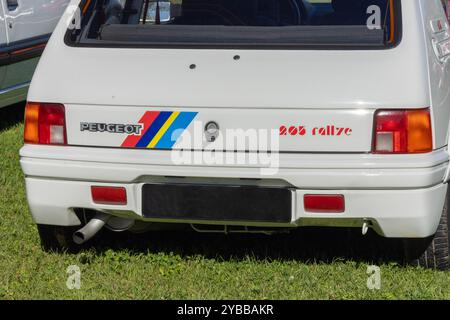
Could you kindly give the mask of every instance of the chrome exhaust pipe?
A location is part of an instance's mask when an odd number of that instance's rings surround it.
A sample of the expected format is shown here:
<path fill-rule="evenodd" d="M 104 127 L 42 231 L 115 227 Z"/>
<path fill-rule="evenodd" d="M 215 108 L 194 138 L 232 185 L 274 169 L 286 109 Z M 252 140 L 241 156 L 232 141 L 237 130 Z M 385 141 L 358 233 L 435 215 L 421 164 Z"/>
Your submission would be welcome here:
<path fill-rule="evenodd" d="M 73 235 L 73 240 L 76 244 L 81 245 L 89 240 L 102 229 L 111 217 L 111 216 L 101 212 L 98 212 L 85 226 L 77 231 Z"/>

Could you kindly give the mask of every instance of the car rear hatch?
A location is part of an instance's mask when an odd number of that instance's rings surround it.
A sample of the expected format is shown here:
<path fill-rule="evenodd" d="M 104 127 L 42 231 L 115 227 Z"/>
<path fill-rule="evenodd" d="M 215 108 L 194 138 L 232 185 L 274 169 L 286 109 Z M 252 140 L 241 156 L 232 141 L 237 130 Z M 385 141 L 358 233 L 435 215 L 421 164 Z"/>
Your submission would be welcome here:
<path fill-rule="evenodd" d="M 373 115 L 376 109 L 423 108 L 429 106 L 426 73 L 425 57 L 420 37 L 420 26 L 402 17 L 401 10 L 412 11 L 414 4 L 386 0 L 346 1 L 353 5 L 342 5 L 341 1 L 305 2 L 289 0 L 258 1 L 246 0 L 241 3 L 260 3 L 259 15 L 244 16 L 242 12 L 253 12 L 231 0 L 214 0 L 215 5 L 207 9 L 221 16 L 220 27 L 216 16 L 206 16 L 204 0 L 183 0 L 179 11 L 179 2 L 172 1 L 169 5 L 143 1 L 118 1 L 113 9 L 100 5 L 103 1 L 85 1 L 80 4 L 84 14 L 80 30 L 56 31 L 56 36 L 65 36 L 66 46 L 48 48 L 40 63 L 52 67 L 38 73 L 30 91 L 30 98 L 65 104 L 67 124 L 67 140 L 69 145 L 127 148 L 157 149 L 274 150 L 286 152 L 370 152 L 372 148 Z M 368 28 L 367 21 L 372 21 L 368 7 L 378 6 L 381 16 L 379 28 Z M 180 26 L 185 27 L 184 36 L 179 37 Z M 66 58 L 49 60 L 57 54 Z M 408 26 L 408 32 L 402 31 L 403 23 Z M 82 79 L 75 86 L 72 79 Z M 276 11 L 268 2 L 282 10 Z M 281 12 L 272 20 L 274 12 Z M 299 8 L 291 9 L 295 3 Z"/>

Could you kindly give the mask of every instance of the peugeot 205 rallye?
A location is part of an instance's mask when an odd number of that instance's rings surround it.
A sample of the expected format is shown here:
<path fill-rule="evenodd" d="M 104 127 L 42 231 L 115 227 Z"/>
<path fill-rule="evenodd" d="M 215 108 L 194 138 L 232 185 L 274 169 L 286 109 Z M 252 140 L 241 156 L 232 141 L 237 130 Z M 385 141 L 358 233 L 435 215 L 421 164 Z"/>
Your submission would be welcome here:
<path fill-rule="evenodd" d="M 383 237 L 403 239 L 405 258 L 429 267 L 447 268 L 449 263 L 448 210 L 450 90 L 450 29 L 440 0 L 179 0 L 168 1 L 126 0 L 73 0 L 52 36 L 33 78 L 26 107 L 25 144 L 20 153 L 20 162 L 25 175 L 28 203 L 45 249 L 72 248 L 89 240 L 104 226 L 114 231 L 142 231 L 162 225 L 186 224 L 201 232 L 271 232 L 305 226 L 359 227 L 364 234 L 370 228 Z"/>

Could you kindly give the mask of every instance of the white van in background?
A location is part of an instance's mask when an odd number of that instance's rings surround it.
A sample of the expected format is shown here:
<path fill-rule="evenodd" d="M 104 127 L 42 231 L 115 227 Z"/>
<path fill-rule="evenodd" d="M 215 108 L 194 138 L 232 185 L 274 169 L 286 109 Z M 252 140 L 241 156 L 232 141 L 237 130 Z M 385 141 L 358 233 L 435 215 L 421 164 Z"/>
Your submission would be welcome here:
<path fill-rule="evenodd" d="M 0 108 L 11 104 L 25 100 L 31 79 L 40 56 L 52 32 L 69 2 L 69 0 L 0 0 Z"/>

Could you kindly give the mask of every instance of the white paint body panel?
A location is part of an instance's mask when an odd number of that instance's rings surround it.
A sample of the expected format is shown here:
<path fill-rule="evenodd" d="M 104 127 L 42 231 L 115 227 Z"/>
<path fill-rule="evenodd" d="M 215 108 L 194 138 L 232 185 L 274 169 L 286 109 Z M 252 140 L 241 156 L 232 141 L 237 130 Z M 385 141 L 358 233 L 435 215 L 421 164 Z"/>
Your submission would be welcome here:
<path fill-rule="evenodd" d="M 363 189 L 426 188 L 443 182 L 449 158 L 444 148 L 433 153 L 412 158 L 411 156 L 391 156 L 348 154 L 280 154 L 279 159 L 279 171 L 269 176 L 262 174 L 260 165 L 218 164 L 204 165 L 175 165 L 170 151 L 148 150 L 121 150 L 120 154 L 115 149 L 99 148 L 85 148 L 81 150 L 77 147 L 45 147 L 28 145 L 21 150 L 21 163 L 25 173 L 32 176 L 45 177 L 51 176 L 59 180 L 76 180 L 127 183 L 145 182 L 151 177 L 163 176 L 217 178 L 249 178 L 271 180 L 280 180 L 297 188 L 338 189 Z M 192 154 L 202 155 L 201 150 Z"/>
<path fill-rule="evenodd" d="M 293 136 L 288 134 L 279 139 L 279 149 L 286 152 L 302 151 L 317 152 L 370 152 L 372 143 L 371 128 L 373 124 L 373 111 L 348 109 L 336 110 L 277 109 L 276 116 L 271 109 L 201 108 L 189 108 L 188 112 L 199 112 L 194 120 L 180 138 L 174 149 L 190 148 L 190 143 L 195 135 L 200 132 L 201 145 L 195 149 L 213 148 L 221 150 L 221 143 L 216 142 L 217 148 L 203 139 L 205 125 L 210 121 L 217 121 L 222 128 L 237 130 L 241 129 L 244 133 L 248 130 L 275 130 L 277 140 L 279 136 L 278 131 L 283 124 L 288 127 L 301 125 L 305 127 L 306 134 Z M 183 111 L 187 108 L 178 108 L 126 107 L 126 113 L 123 107 L 117 106 L 91 106 L 66 104 L 66 116 L 69 120 L 67 126 L 68 144 L 73 145 L 112 147 L 119 147 L 129 134 L 112 134 L 108 132 L 98 132 L 80 131 L 80 123 L 113 123 L 136 124 L 146 111 Z M 338 128 L 352 128 L 351 135 L 345 135 L 342 131 L 340 136 L 321 136 L 316 129 L 324 127 L 331 124 Z M 236 150 L 257 150 L 258 146 L 251 146 L 247 142 L 245 146 L 236 146 Z M 270 147 L 270 131 L 265 141 Z M 226 134 L 222 131 L 222 136 L 226 141 Z M 183 144 L 183 137 L 188 142 Z"/>
<path fill-rule="evenodd" d="M 318 215 L 304 212 L 302 199 L 305 194 L 317 193 L 316 189 L 302 189 L 295 192 L 296 199 L 291 224 L 275 225 L 259 223 L 247 223 L 246 226 L 269 226 L 286 227 L 311 226 L 342 226 L 361 227 L 364 220 L 371 221 L 375 230 L 380 234 L 387 237 L 423 238 L 433 234 L 437 228 L 448 186 L 442 184 L 431 188 L 411 190 L 333 190 L 332 194 L 338 192 L 344 195 L 348 204 L 346 211 L 341 214 Z M 29 205 L 35 222 L 41 224 L 72 226 L 81 224 L 71 208 L 80 207 L 98 210 L 139 220 L 150 221 L 179 223 L 186 223 L 187 221 L 145 220 L 139 213 L 141 209 L 141 192 L 142 184 L 105 184 L 94 182 L 98 186 L 125 186 L 129 201 L 126 206 L 111 206 L 94 204 L 91 199 L 90 190 L 92 182 L 78 181 L 50 181 L 45 179 L 27 178 L 26 185 Z M 214 221 L 188 221 L 194 223 L 221 224 Z M 236 225 L 243 224 L 230 222 L 229 225 Z"/>
<path fill-rule="evenodd" d="M 361 51 L 325 50 L 321 51 L 299 50 L 206 50 L 87 48 L 74 48 L 66 46 L 63 41 L 67 26 L 61 23 L 54 33 L 55 40 L 47 48 L 29 93 L 29 99 L 73 104 L 189 108 L 260 108 L 305 109 L 422 108 L 429 106 L 428 75 L 423 31 L 419 23 L 420 17 L 416 0 L 403 3 L 404 29 L 402 43 L 392 50 L 365 50 Z M 232 59 L 237 53 L 242 57 L 238 62 Z M 194 71 L 189 68 L 193 62 L 198 66 Z M 75 80 L 77 90 L 72 90 Z"/>
<path fill-rule="evenodd" d="M 167 177 L 186 177 L 188 182 L 205 181 L 210 183 L 248 179 L 261 179 L 257 183 L 295 187 L 294 212 L 289 226 L 316 225 L 360 226 L 364 220 L 370 220 L 378 233 L 388 237 L 427 237 L 435 232 L 440 218 L 447 189 L 449 156 L 447 148 L 450 105 L 449 60 L 440 63 L 431 47 L 430 21 L 437 18 L 445 19 L 439 0 L 403 0 L 402 4 L 403 36 L 399 46 L 388 50 L 331 50 L 327 51 L 301 50 L 215 50 L 72 48 L 63 43 L 66 26 L 62 21 L 56 29 L 36 71 L 29 93 L 29 101 L 60 103 L 66 105 L 69 147 L 26 145 L 21 151 L 21 165 L 26 176 L 27 196 L 36 223 L 63 225 L 76 225 L 80 223 L 72 208 L 87 208 L 125 213 L 142 220 L 140 204 L 142 184 L 155 181 L 166 181 Z M 344 139 L 286 139 L 280 142 L 279 169 L 269 177 L 263 176 L 260 165 L 242 164 L 238 165 L 174 164 L 170 151 L 127 149 L 118 149 L 125 136 L 118 134 L 80 132 L 80 122 L 136 123 L 145 111 L 183 111 L 196 111 L 201 122 L 215 120 L 224 128 L 255 128 L 276 129 L 281 125 L 306 125 L 310 127 L 333 124 L 351 127 L 354 134 Z M 434 151 L 430 154 L 410 155 L 371 155 L 373 116 L 376 109 L 419 108 L 430 107 L 432 115 Z M 304 212 L 302 198 L 305 193 L 320 194 L 324 193 L 343 194 L 346 200 L 345 213 L 312 215 Z M 89 188 L 93 185 L 126 186 L 129 203 L 122 208 L 92 204 Z M 238 62 L 232 59 L 237 53 L 242 57 Z M 193 62 L 198 66 L 194 71 L 188 67 Z M 205 152 L 196 151 L 201 157 Z"/>

